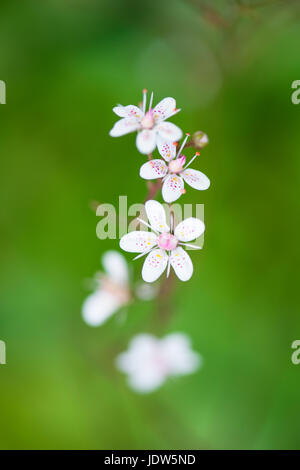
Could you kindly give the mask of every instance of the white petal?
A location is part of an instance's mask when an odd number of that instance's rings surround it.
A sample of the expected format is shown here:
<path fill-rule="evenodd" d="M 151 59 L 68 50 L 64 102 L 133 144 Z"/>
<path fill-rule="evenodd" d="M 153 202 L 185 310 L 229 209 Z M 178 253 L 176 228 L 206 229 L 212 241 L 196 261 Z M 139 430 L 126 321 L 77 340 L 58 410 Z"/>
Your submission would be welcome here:
<path fill-rule="evenodd" d="M 155 149 L 156 145 L 156 132 L 153 130 L 148 130 L 144 129 L 138 133 L 136 141 L 137 149 L 143 154 L 149 154 Z"/>
<path fill-rule="evenodd" d="M 139 121 L 135 118 L 125 118 L 116 122 L 110 132 L 109 135 L 113 137 L 117 137 L 133 132 L 137 130 L 139 126 Z"/>
<path fill-rule="evenodd" d="M 180 333 L 173 333 L 166 336 L 162 339 L 160 343 L 161 347 L 161 353 L 165 361 L 168 365 L 168 373 L 171 375 L 175 375 L 188 374 L 193 372 L 197 370 L 200 365 L 202 361 L 200 355 L 191 349 L 189 337 L 187 335 Z"/>
<path fill-rule="evenodd" d="M 149 161 L 142 165 L 140 169 L 140 176 L 145 179 L 148 180 L 164 177 L 167 172 L 167 167 L 164 161 L 159 159 L 154 159 Z"/>
<path fill-rule="evenodd" d="M 157 240 L 157 236 L 153 232 L 139 231 L 132 231 L 121 238 L 120 242 L 120 246 L 124 251 L 137 253 L 141 253 L 150 249 L 155 245 Z"/>
<path fill-rule="evenodd" d="M 189 256 L 186 251 L 182 248 L 181 247 L 177 247 L 176 249 L 171 252 L 170 261 L 171 264 L 176 274 L 180 280 L 184 281 L 188 281 L 191 277 L 193 273 L 193 265 L 191 260 Z"/>
<path fill-rule="evenodd" d="M 133 105 L 123 106 L 120 105 L 113 108 L 114 113 L 118 115 L 120 117 L 133 117 L 137 119 L 141 119 L 143 115 L 143 113 L 141 109 L 136 106 Z"/>
<path fill-rule="evenodd" d="M 168 162 L 176 157 L 176 145 L 172 142 L 163 139 L 158 135 L 157 141 L 157 145 L 160 155 Z"/>
<path fill-rule="evenodd" d="M 182 132 L 180 128 L 174 124 L 169 122 L 163 122 L 159 124 L 154 128 L 158 131 L 160 137 L 168 141 L 174 142 L 180 140 L 182 136 Z"/>
<path fill-rule="evenodd" d="M 154 200 L 150 200 L 145 203 L 145 208 L 147 216 L 148 219 L 151 226 L 155 231 L 162 232 L 169 232 L 170 229 L 166 222 L 166 215 L 164 207 L 157 201 Z"/>
<path fill-rule="evenodd" d="M 140 369 L 138 373 L 133 374 L 129 377 L 128 382 L 131 388 L 140 393 L 147 393 L 151 392 L 159 387 L 165 382 L 166 376 L 159 368 L 146 368 Z"/>
<path fill-rule="evenodd" d="M 145 282 L 153 282 L 157 280 L 166 268 L 168 261 L 168 255 L 163 250 L 159 249 L 153 249 L 148 255 L 145 260 L 142 271 L 142 277 Z"/>
<path fill-rule="evenodd" d="M 194 170 L 189 168 L 180 173 L 181 175 L 184 179 L 192 188 L 200 190 L 204 190 L 208 189 L 210 185 L 210 181 L 207 176 L 203 173 L 197 170 Z"/>
<path fill-rule="evenodd" d="M 168 97 L 162 100 L 157 104 L 153 110 L 154 119 L 157 121 L 162 121 L 166 119 L 171 115 L 173 114 L 176 109 L 176 102 L 174 98 Z"/>
<path fill-rule="evenodd" d="M 90 295 L 86 299 L 83 304 L 82 311 L 83 318 L 86 323 L 91 326 L 98 326 L 105 322 L 110 316 L 118 310 L 122 305 L 117 298 L 110 293 L 103 290 L 99 290 L 94 293 Z"/>
<path fill-rule="evenodd" d="M 169 175 L 169 177 L 168 175 L 163 184 L 162 191 L 162 196 L 165 202 L 169 203 L 173 202 L 179 198 L 182 194 L 182 193 L 184 186 L 184 182 L 183 180 L 180 176 L 173 174 Z"/>
<path fill-rule="evenodd" d="M 180 241 L 187 242 L 194 240 L 199 237 L 203 233 L 205 229 L 205 225 L 204 224 L 201 220 L 196 218 L 191 217 L 184 220 L 177 225 L 174 234 Z"/>
<path fill-rule="evenodd" d="M 128 266 L 126 261 L 123 255 L 116 251 L 112 250 L 104 253 L 102 257 L 102 263 L 104 267 L 106 272 L 112 280 L 118 283 L 123 284 L 128 284 Z"/>

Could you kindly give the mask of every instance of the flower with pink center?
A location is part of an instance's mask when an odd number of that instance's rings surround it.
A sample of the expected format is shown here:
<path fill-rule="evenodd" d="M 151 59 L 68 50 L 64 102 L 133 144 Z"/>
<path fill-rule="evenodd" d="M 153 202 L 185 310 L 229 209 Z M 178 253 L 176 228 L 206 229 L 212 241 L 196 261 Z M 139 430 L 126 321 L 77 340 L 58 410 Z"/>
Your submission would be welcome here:
<path fill-rule="evenodd" d="M 162 189 L 162 196 L 165 202 L 171 203 L 177 200 L 181 195 L 185 193 L 184 182 L 188 184 L 193 188 L 199 190 L 204 190 L 208 189 L 210 185 L 210 181 L 204 173 L 194 169 L 188 168 L 195 158 L 201 154 L 197 151 L 194 156 L 186 166 L 186 157 L 181 153 L 189 136 L 188 133 L 177 153 L 176 149 L 176 144 L 165 141 L 159 143 L 158 148 L 160 154 L 164 160 L 160 159 L 153 159 L 143 164 L 140 170 L 140 176 L 144 179 L 149 180 L 162 178 L 163 182 Z"/>
<path fill-rule="evenodd" d="M 130 105 L 126 106 L 118 105 L 112 109 L 121 119 L 115 123 L 110 132 L 110 136 L 117 137 L 133 132 L 137 131 L 137 135 L 136 144 L 139 151 L 144 154 L 149 154 L 155 149 L 157 145 L 162 145 L 163 141 L 171 142 L 178 140 L 182 137 L 182 130 L 174 124 L 169 122 L 164 122 L 169 118 L 181 110 L 176 108 L 176 102 L 174 98 L 169 97 L 165 98 L 152 109 L 153 93 L 151 95 L 148 111 L 146 110 L 147 104 L 147 90 L 143 89 L 143 102 L 141 107 Z"/>
<path fill-rule="evenodd" d="M 197 238 L 204 233 L 205 227 L 203 222 L 196 218 L 191 217 L 184 220 L 177 225 L 174 231 L 166 223 L 166 214 L 162 204 L 154 200 L 146 201 L 145 208 L 149 224 L 141 219 L 137 219 L 152 230 L 151 232 L 143 231 L 133 231 L 123 236 L 120 241 L 120 247 L 127 252 L 139 253 L 135 259 L 147 254 L 142 271 L 142 277 L 144 281 L 150 283 L 156 281 L 167 268 L 167 275 L 169 275 L 171 265 L 179 279 L 183 281 L 187 281 L 191 278 L 193 271 L 193 264 L 189 256 L 182 246 L 199 249 L 200 247 L 187 243 Z M 171 226 L 173 224 L 171 219 Z"/>
<path fill-rule="evenodd" d="M 132 339 L 126 352 L 121 353 L 117 358 L 116 364 L 119 370 L 120 370 L 128 375 L 128 383 L 131 388 L 140 393 L 148 393 L 153 391 L 162 385 L 168 378 L 193 373 L 202 365 L 202 357 L 197 353 L 192 350 L 190 340 L 188 336 L 182 333 L 171 333 L 162 338 L 158 338 L 149 334 L 139 334 Z"/>

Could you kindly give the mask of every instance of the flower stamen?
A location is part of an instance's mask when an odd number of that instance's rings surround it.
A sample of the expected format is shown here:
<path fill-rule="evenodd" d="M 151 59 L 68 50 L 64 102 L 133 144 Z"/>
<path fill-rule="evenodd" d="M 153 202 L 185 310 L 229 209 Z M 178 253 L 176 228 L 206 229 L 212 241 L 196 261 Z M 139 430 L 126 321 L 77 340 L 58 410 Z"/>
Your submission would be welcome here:
<path fill-rule="evenodd" d="M 186 136 L 178 152 L 177 153 L 176 159 L 177 158 L 178 158 L 186 143 L 186 142 L 190 136 L 190 134 L 188 133 L 186 133 Z"/>
<path fill-rule="evenodd" d="M 146 111 L 147 93 L 147 89 L 143 89 L 143 105 L 142 110 L 144 115 Z"/>
<path fill-rule="evenodd" d="M 153 91 L 151 94 L 149 105 L 149 110 L 150 112 L 152 108 L 153 98 Z"/>
<path fill-rule="evenodd" d="M 191 165 L 190 164 L 194 161 L 196 157 L 200 155 L 200 152 L 196 152 L 195 154 L 189 162 L 184 168 L 184 169 L 189 168 L 187 167 Z"/>

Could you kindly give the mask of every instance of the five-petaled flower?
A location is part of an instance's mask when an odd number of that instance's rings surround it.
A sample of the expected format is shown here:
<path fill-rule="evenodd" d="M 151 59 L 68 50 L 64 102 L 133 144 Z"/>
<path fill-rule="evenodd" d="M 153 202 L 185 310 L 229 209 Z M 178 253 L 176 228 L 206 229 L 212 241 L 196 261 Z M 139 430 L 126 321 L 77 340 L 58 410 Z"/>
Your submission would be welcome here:
<path fill-rule="evenodd" d="M 123 236 L 120 241 L 120 247 L 127 252 L 141 253 L 135 259 L 147 254 L 142 271 L 142 277 L 145 282 L 153 282 L 159 278 L 166 268 L 168 277 L 171 265 L 179 279 L 183 281 L 187 281 L 191 278 L 193 271 L 193 265 L 190 257 L 181 246 L 187 246 L 193 248 L 201 248 L 187 243 L 194 240 L 204 233 L 205 227 L 203 222 L 196 218 L 191 217 L 184 220 L 178 224 L 173 231 L 173 222 L 171 219 L 171 230 L 166 221 L 166 214 L 164 208 L 158 201 L 152 200 L 146 202 L 145 207 L 147 216 L 150 224 L 139 219 L 138 220 L 150 228 L 153 232 L 141 231 L 133 231 Z"/>
<path fill-rule="evenodd" d="M 184 375 L 195 372 L 202 364 L 202 357 L 191 349 L 189 337 L 182 333 L 172 333 L 160 339 L 150 334 L 140 334 L 134 337 L 131 341 L 128 350 L 117 357 L 116 365 L 122 371 L 128 374 L 128 382 L 131 388 L 140 393 L 145 393 L 153 391 L 162 385 L 168 377 Z"/>
<path fill-rule="evenodd" d="M 185 193 L 184 186 L 184 181 L 194 189 L 205 190 L 210 186 L 210 181 L 204 173 L 194 169 L 188 168 L 192 162 L 200 153 L 197 152 L 187 165 L 185 165 L 186 157 L 181 154 L 189 134 L 188 133 L 177 153 L 175 142 L 174 144 L 166 141 L 158 143 L 158 149 L 160 154 L 165 160 L 153 159 L 143 164 L 140 170 L 140 176 L 144 179 L 149 180 L 163 178 L 162 192 L 162 196 L 165 202 L 170 203 L 176 201 L 181 195 Z"/>
<path fill-rule="evenodd" d="M 112 109 L 121 119 L 115 123 L 110 132 L 110 136 L 117 137 L 124 135 L 128 133 L 137 131 L 136 145 L 139 151 L 143 154 L 150 154 L 156 147 L 156 145 L 161 145 L 162 141 L 174 142 L 182 137 L 182 130 L 174 124 L 169 122 L 165 122 L 165 120 L 178 113 L 180 110 L 176 108 L 176 102 L 174 98 L 169 97 L 165 98 L 152 109 L 153 93 L 151 95 L 148 111 L 146 110 L 147 100 L 147 90 L 143 90 L 143 103 L 141 108 L 133 105 L 124 106 L 118 105 Z"/>

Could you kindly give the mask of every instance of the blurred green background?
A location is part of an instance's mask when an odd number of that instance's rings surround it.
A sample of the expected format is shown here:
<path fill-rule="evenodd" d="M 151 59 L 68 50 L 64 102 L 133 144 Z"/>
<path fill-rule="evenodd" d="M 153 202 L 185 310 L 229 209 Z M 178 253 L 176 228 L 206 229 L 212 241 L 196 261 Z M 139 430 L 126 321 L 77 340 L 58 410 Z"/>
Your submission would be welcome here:
<path fill-rule="evenodd" d="M 9 0 L 0 2 L 0 79 L 7 83 L 7 105 L 0 105 L 1 190 L 1 253 L 0 338 L 7 343 L 7 365 L 0 365 L 0 448 L 101 449 L 279 449 L 300 448 L 299 366 L 291 364 L 291 342 L 300 337 L 299 296 L 299 195 L 300 107 L 291 103 L 291 82 L 300 78 L 299 46 L 300 6 L 298 2 L 265 1 L 135 0 L 73 0 L 15 1 Z M 97 216 L 89 207 L 92 200 L 117 204 L 119 195 L 128 195 L 128 204 L 143 201 L 146 185 L 137 175 L 144 158 L 136 151 L 133 134 L 115 140 L 107 135 L 116 119 L 111 110 L 116 103 L 137 104 L 145 87 L 155 92 L 154 103 L 166 96 L 174 96 L 182 112 L 171 120 L 187 131 L 203 130 L 209 134 L 210 144 L 193 167 L 203 170 L 211 179 L 211 189 L 202 193 L 190 189 L 180 202 L 205 203 L 206 232 L 204 250 L 193 254 L 195 273 L 189 283 L 177 283 L 173 316 L 160 332 L 184 331 L 192 337 L 193 347 L 204 356 L 204 367 L 196 374 L 168 381 L 161 389 L 151 395 L 139 396 L 127 387 L 125 377 L 114 368 L 114 359 L 136 333 L 147 331 L 157 310 L 155 302 L 139 302 L 130 308 L 125 324 L 116 315 L 101 328 L 91 329 L 81 320 L 81 305 L 88 292 L 84 280 L 100 269 L 100 256 L 105 250 L 117 248 L 117 241 L 96 239 Z M 134 264 L 136 279 L 140 278 L 141 259 Z"/>

